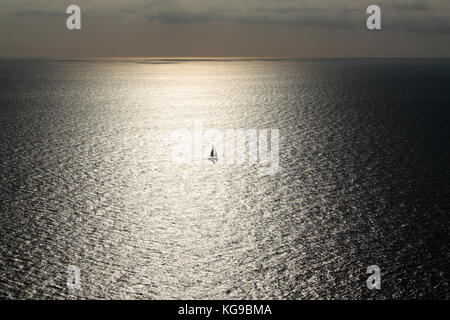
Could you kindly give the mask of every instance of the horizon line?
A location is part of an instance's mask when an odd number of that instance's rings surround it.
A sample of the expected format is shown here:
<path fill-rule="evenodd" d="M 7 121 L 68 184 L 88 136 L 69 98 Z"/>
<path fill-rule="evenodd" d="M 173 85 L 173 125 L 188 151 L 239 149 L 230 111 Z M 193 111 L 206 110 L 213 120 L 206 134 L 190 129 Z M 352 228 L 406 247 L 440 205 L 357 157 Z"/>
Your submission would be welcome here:
<path fill-rule="evenodd" d="M 59 61 L 79 61 L 112 60 L 110 61 L 119 60 L 137 60 L 170 61 L 229 61 L 274 60 L 274 61 L 281 60 L 338 60 L 361 59 L 450 59 L 450 56 L 371 56 L 337 57 L 283 57 L 285 56 L 277 57 L 260 57 L 256 56 L 252 57 L 246 56 L 222 56 L 224 57 L 216 56 L 163 56 L 153 57 L 149 56 L 137 57 L 129 56 L 131 57 L 0 57 L 1 60 L 36 60 Z"/>

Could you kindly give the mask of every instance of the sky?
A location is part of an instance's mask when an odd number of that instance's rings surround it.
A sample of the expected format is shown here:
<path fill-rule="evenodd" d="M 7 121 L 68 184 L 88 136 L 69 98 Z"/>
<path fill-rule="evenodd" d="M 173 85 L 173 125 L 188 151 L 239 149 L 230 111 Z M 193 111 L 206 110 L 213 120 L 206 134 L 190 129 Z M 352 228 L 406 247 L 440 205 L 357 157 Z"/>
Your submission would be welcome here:
<path fill-rule="evenodd" d="M 275 57 L 310 58 L 374 57 L 450 57 L 450 0 L 444 0 L 291 0 L 62 0 L 0 0 L 0 57 L 55 58 L 141 57 Z M 66 26 L 66 8 L 73 3 L 81 7 L 81 30 L 68 30 Z M 381 30 L 366 30 L 367 6 L 375 4 L 381 8 Z"/>

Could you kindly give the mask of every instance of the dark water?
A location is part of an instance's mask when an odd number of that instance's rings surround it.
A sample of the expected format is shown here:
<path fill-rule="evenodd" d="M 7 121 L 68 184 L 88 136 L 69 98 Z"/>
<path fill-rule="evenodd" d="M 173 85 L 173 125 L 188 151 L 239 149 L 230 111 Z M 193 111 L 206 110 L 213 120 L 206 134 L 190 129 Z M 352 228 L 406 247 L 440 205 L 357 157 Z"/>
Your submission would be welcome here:
<path fill-rule="evenodd" d="M 449 278 L 450 150 L 450 60 L 194 61 L 151 63 L 147 61 L 119 61 L 101 62 L 0 60 L 0 298 L 165 298 L 222 298 L 226 299 L 277 298 L 299 299 L 312 298 L 450 298 Z M 200 119 L 205 128 L 278 128 L 280 132 L 280 172 L 262 177 L 252 165 L 174 165 L 170 154 L 170 133 L 181 128 L 189 128 Z M 380 265 L 382 289 L 371 291 L 366 287 L 366 267 Z M 76 264 L 81 270 L 81 290 L 67 290 L 67 266 Z"/>

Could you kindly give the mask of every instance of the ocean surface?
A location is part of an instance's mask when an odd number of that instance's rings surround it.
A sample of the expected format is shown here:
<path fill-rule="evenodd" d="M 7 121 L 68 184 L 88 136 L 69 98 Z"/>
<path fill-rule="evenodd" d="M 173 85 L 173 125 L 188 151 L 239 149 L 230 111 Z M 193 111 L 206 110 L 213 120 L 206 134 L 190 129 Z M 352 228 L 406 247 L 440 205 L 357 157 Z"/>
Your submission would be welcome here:
<path fill-rule="evenodd" d="M 237 60 L 121 60 L 57 61 L 4 59 L 0 61 L 0 298 L 7 299 L 334 299 L 373 299 L 450 298 L 450 59 Z M 271 175 L 260 175 L 258 165 L 246 163 L 229 165 L 207 161 L 182 165 L 174 162 L 172 133 L 183 128 L 192 131 L 196 120 L 206 129 L 280 129 L 279 171 Z M 378 265 L 381 270 L 381 290 L 367 289 L 367 266 Z M 68 289 L 68 265 L 80 268 L 80 289 Z M 203 143 L 208 154 L 209 141 Z"/>

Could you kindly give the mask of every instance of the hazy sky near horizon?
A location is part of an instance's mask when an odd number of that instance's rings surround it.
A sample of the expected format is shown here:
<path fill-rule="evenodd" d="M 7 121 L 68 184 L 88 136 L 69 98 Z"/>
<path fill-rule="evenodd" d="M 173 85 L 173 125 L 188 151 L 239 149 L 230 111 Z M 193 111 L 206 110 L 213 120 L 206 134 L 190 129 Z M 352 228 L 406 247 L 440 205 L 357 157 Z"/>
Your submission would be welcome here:
<path fill-rule="evenodd" d="M 110 57 L 299 57 L 303 58 L 326 57 L 450 57 L 450 0 L 385 0 L 381 1 L 349 0 L 132 0 L 124 1 L 110 0 L 0 0 L 0 57 L 38 57 L 61 58 Z M 69 31 L 66 27 L 66 8 L 72 4 L 80 5 L 82 12 L 82 31 Z M 366 29 L 366 7 L 374 3 L 381 7 L 382 31 L 370 31 Z"/>

